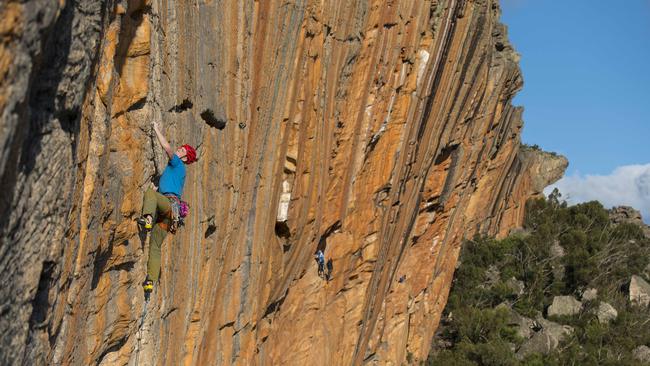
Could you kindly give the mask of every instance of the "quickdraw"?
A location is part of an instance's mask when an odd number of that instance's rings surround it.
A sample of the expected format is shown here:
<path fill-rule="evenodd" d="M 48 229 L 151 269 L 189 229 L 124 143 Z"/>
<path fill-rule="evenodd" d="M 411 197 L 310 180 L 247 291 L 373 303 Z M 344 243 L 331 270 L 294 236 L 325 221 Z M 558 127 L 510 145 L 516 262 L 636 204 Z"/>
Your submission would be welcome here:
<path fill-rule="evenodd" d="M 174 195 L 167 195 L 170 202 L 171 209 L 168 216 L 171 218 L 171 222 L 168 228 L 168 231 L 175 235 L 178 228 L 185 225 L 184 219 L 189 213 L 189 206 L 186 202 L 181 200 Z"/>

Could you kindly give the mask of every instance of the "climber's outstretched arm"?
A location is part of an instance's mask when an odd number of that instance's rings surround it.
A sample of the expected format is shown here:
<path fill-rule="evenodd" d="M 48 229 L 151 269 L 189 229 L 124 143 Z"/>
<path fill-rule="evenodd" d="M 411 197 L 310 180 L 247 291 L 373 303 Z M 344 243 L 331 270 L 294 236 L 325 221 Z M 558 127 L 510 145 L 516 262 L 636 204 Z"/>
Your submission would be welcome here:
<path fill-rule="evenodd" d="M 160 128 L 158 124 L 158 122 L 154 121 L 153 124 L 153 128 L 155 132 L 159 142 L 167 154 L 170 159 L 171 159 L 174 154 L 174 152 L 171 147 L 170 145 L 160 130 Z"/>

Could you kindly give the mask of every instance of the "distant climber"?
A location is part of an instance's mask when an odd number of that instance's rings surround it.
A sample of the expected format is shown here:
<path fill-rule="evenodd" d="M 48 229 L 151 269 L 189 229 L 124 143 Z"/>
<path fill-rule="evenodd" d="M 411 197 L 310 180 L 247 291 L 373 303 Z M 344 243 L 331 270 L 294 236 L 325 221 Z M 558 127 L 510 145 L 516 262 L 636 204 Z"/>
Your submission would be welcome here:
<path fill-rule="evenodd" d="M 144 193 L 142 216 L 136 221 L 147 231 L 151 231 L 147 269 L 147 275 L 143 285 L 145 293 L 153 292 L 153 285 L 158 281 L 160 272 L 161 246 L 168 231 L 174 233 L 180 219 L 186 215 L 188 209 L 186 203 L 180 200 L 182 193 L 186 175 L 185 165 L 196 161 L 196 150 L 191 146 L 186 144 L 181 146 L 174 152 L 162 133 L 157 122 L 153 122 L 153 128 L 159 142 L 169 157 L 169 161 L 160 178 L 158 192 L 151 188 Z"/>
<path fill-rule="evenodd" d="M 323 277 L 324 275 L 325 259 L 323 251 L 319 249 L 315 255 L 315 258 L 318 264 L 318 273 L 319 277 Z"/>
<path fill-rule="evenodd" d="M 326 268 L 327 268 L 326 279 L 328 282 L 330 281 L 333 269 L 333 263 L 331 258 L 330 257 L 327 261 Z"/>

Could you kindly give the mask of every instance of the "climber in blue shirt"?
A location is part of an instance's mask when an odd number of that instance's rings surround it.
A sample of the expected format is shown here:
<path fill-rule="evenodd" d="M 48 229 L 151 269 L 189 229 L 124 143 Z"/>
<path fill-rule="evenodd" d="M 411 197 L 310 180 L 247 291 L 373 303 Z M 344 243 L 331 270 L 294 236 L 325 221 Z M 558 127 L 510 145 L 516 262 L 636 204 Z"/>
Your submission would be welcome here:
<path fill-rule="evenodd" d="M 160 178 L 158 192 L 151 188 L 145 191 L 142 215 L 137 221 L 147 231 L 151 231 L 148 262 L 147 267 L 147 277 L 143 285 L 145 293 L 150 293 L 153 289 L 153 284 L 159 279 L 160 269 L 161 246 L 171 223 L 171 200 L 180 200 L 183 190 L 186 174 L 186 164 L 190 164 L 196 161 L 196 150 L 191 146 L 186 144 L 181 146 L 174 152 L 162 133 L 157 122 L 153 122 L 153 128 L 159 142 L 169 157 L 169 161 Z"/>
<path fill-rule="evenodd" d="M 160 178 L 159 185 L 159 189 L 160 193 L 166 196 L 173 195 L 179 198 L 181 197 L 186 174 L 185 165 L 179 156 L 178 153 L 173 154 Z"/>

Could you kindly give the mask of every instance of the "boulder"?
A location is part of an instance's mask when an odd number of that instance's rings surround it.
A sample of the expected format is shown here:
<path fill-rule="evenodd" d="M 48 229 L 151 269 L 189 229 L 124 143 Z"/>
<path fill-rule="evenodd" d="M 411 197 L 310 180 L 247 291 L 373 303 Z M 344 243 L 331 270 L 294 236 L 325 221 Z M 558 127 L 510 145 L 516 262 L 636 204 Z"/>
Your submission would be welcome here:
<path fill-rule="evenodd" d="M 633 350 L 632 354 L 635 359 L 644 363 L 650 363 L 650 347 L 643 345 L 638 347 Z"/>
<path fill-rule="evenodd" d="M 596 309 L 596 314 L 598 319 L 601 324 L 606 324 L 613 320 L 617 318 L 618 314 L 616 309 L 608 303 L 604 302 L 600 302 L 597 311 Z"/>
<path fill-rule="evenodd" d="M 486 271 L 485 273 L 486 281 L 488 284 L 493 285 L 497 283 L 500 279 L 500 272 L 496 266 L 494 265 L 490 265 Z"/>
<path fill-rule="evenodd" d="M 508 347 L 512 353 L 515 353 L 517 350 L 517 345 L 513 343 L 509 342 L 507 343 Z"/>
<path fill-rule="evenodd" d="M 566 325 L 559 324 L 548 320 L 540 316 L 535 319 L 537 325 L 541 328 L 540 332 L 546 332 L 559 341 L 563 340 L 566 336 L 570 335 L 574 332 L 574 328 L 570 326 Z"/>
<path fill-rule="evenodd" d="M 581 311 L 582 307 L 582 303 L 574 298 L 573 296 L 557 296 L 553 298 L 553 303 L 549 306 L 548 311 L 548 316 L 556 316 L 573 315 L 577 314 Z"/>
<path fill-rule="evenodd" d="M 516 357 L 520 360 L 531 354 L 535 353 L 548 354 L 554 350 L 565 337 L 571 335 L 574 330 L 571 326 L 563 325 L 547 320 L 540 316 L 538 316 L 535 321 L 522 317 L 523 319 L 527 319 L 531 322 L 529 326 L 529 331 L 533 334 L 530 338 L 524 342 L 516 353 Z M 540 330 L 536 332 L 531 331 L 536 328 Z"/>
<path fill-rule="evenodd" d="M 508 310 L 509 314 L 508 325 L 515 327 L 518 336 L 522 338 L 526 339 L 530 338 L 533 334 L 533 329 L 534 321 L 531 319 L 523 316 L 518 313 L 507 305 L 503 303 L 497 306 L 496 309 L 504 308 Z"/>
<path fill-rule="evenodd" d="M 535 353 L 548 354 L 552 351 L 557 347 L 559 343 L 558 339 L 557 339 L 546 332 L 540 332 L 535 334 L 532 338 L 524 342 L 515 355 L 518 359 L 522 359 L 531 354 Z"/>
<path fill-rule="evenodd" d="M 522 344 L 516 354 L 517 359 L 522 359 L 531 354 L 535 353 L 548 354 L 554 350 L 565 337 L 573 333 L 573 328 L 569 326 L 563 325 L 538 317 L 534 323 L 541 328 L 539 331 L 533 334 L 533 336 Z"/>
<path fill-rule="evenodd" d="M 583 293 L 581 299 L 583 302 L 586 301 L 593 301 L 597 299 L 598 294 L 598 290 L 594 288 L 587 288 Z"/>
<path fill-rule="evenodd" d="M 479 285 L 485 288 L 492 288 L 500 279 L 500 272 L 496 266 L 494 265 L 490 265 L 484 274 L 485 278 L 485 284 Z"/>
<path fill-rule="evenodd" d="M 550 250 L 552 258 L 561 258 L 565 256 L 565 252 L 564 248 L 560 245 L 558 240 L 554 240 L 551 246 Z"/>
<path fill-rule="evenodd" d="M 508 289 L 518 296 L 520 296 L 524 294 L 525 286 L 524 282 L 516 279 L 515 277 L 511 277 L 510 279 L 506 281 L 505 285 L 506 285 Z"/>
<path fill-rule="evenodd" d="M 631 278 L 629 288 L 629 298 L 632 303 L 640 306 L 647 307 L 650 303 L 650 284 L 649 284 L 639 276 L 633 275 Z"/>
<path fill-rule="evenodd" d="M 552 269 L 552 272 L 554 280 L 559 282 L 563 280 L 565 276 L 565 272 L 566 272 L 565 268 L 562 264 L 558 263 L 552 263 L 551 265 Z"/>

